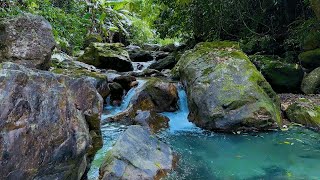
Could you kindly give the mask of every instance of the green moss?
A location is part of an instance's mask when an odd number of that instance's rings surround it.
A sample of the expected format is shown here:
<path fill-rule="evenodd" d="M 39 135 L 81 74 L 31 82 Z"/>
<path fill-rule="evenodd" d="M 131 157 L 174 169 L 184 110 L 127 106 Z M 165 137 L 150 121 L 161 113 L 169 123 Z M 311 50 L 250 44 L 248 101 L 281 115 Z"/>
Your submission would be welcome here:
<path fill-rule="evenodd" d="M 314 103 L 310 100 L 304 99 L 299 99 L 298 101 L 293 104 L 289 106 L 286 112 L 289 119 L 291 121 L 305 125 L 309 127 L 313 127 L 318 128 L 320 127 L 320 105 L 318 105 Z"/>
<path fill-rule="evenodd" d="M 312 50 L 304 52 L 299 55 L 299 59 L 304 67 L 312 69 L 316 69 L 315 68 L 320 66 L 320 48 L 318 49 Z"/>

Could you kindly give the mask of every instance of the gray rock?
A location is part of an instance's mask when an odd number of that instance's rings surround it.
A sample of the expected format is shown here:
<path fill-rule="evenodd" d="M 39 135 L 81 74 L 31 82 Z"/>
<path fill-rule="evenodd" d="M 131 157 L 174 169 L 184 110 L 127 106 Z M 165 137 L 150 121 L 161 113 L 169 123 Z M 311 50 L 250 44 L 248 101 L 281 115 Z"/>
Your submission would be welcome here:
<path fill-rule="evenodd" d="M 159 71 L 163 70 L 164 69 L 171 69 L 176 65 L 177 61 L 175 57 L 171 55 L 168 56 L 163 59 L 161 59 L 155 62 L 148 67 L 151 69 L 155 69 Z"/>
<path fill-rule="evenodd" d="M 108 153 L 100 169 L 100 175 L 99 179 L 106 180 L 114 179 L 133 180 L 148 180 L 157 179 L 165 175 L 167 171 L 170 171 L 173 167 L 173 155 L 172 151 L 169 146 L 162 142 L 156 137 L 150 133 L 147 129 L 143 128 L 140 126 L 130 126 L 119 138 L 113 147 Z"/>
<path fill-rule="evenodd" d="M 100 118 L 102 111 L 103 104 L 102 99 L 93 85 L 85 79 L 81 78 L 75 79 L 45 71 L 28 69 L 23 66 L 11 63 L 2 63 L 0 70 L 0 169 L 0 179 L 80 179 L 83 175 L 88 167 L 97 150 L 102 147 L 102 140 L 100 126 Z"/>
<path fill-rule="evenodd" d="M 86 48 L 84 54 L 78 58 L 78 60 L 87 64 L 89 64 L 101 69 L 110 69 L 122 72 L 132 71 L 133 67 L 128 53 L 125 49 L 123 44 L 119 43 L 91 43 L 89 47 Z"/>
<path fill-rule="evenodd" d="M 43 17 L 30 14 L 22 14 L 22 15 L 15 17 L 1 20 L 0 25 L 0 62 L 12 61 L 16 63 L 24 65 L 28 67 L 41 69 L 46 70 L 49 68 L 50 61 L 52 52 L 55 46 L 55 41 L 52 32 L 52 28 L 48 21 L 43 18 Z"/>
<path fill-rule="evenodd" d="M 168 118 L 153 111 L 142 111 L 138 110 L 137 113 L 136 117 L 134 119 L 134 123 L 145 127 L 150 128 L 151 132 L 157 132 L 162 129 L 170 127 L 169 126 L 169 118 Z"/>
<path fill-rule="evenodd" d="M 195 48 L 185 53 L 180 59 L 175 69 L 178 69 L 182 82 L 186 88 L 190 111 L 189 118 L 197 125 L 206 129 L 220 131 L 241 131 L 266 130 L 281 127 L 282 123 L 280 112 L 280 102 L 278 96 L 260 73 L 241 50 L 237 43 L 229 42 L 208 42 L 198 44 Z"/>

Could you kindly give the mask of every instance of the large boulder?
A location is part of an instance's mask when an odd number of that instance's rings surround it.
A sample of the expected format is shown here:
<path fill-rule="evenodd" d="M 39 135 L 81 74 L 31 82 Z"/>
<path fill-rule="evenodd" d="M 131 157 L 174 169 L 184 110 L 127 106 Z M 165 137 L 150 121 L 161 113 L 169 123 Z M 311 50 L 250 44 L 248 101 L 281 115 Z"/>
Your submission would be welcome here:
<path fill-rule="evenodd" d="M 284 60 L 277 57 L 257 55 L 252 55 L 254 56 L 250 56 L 250 60 L 255 64 L 258 69 L 270 84 L 275 91 L 279 93 L 292 92 L 300 92 L 300 88 L 302 80 L 304 76 L 304 72 L 302 68 L 302 67 L 297 64 L 293 64 L 285 62 L 283 62 Z"/>
<path fill-rule="evenodd" d="M 171 69 L 175 66 L 177 62 L 176 58 L 172 55 L 170 55 L 166 57 L 155 62 L 148 67 L 151 69 L 155 69 L 160 71 L 164 69 Z"/>
<path fill-rule="evenodd" d="M 116 43 L 91 43 L 85 50 L 84 54 L 78 58 L 79 61 L 95 66 L 98 68 L 103 69 L 112 69 L 121 72 L 132 71 L 133 67 L 128 53 L 125 49 L 123 45 L 124 44 Z"/>
<path fill-rule="evenodd" d="M 287 108 L 286 113 L 288 119 L 292 122 L 298 123 L 317 130 L 320 130 L 320 98 L 318 98 L 318 101 L 314 101 L 310 99 L 303 98 L 299 98 L 301 99 L 298 99 L 292 104 Z"/>
<path fill-rule="evenodd" d="M 0 170 L 0 179 L 79 179 L 83 176 L 96 152 L 96 151 L 102 147 L 102 140 L 100 126 L 100 116 L 102 112 L 103 105 L 102 99 L 92 84 L 84 79 L 80 78 L 75 79 L 45 71 L 27 69 L 23 66 L 11 63 L 2 63 L 0 70 Z"/>
<path fill-rule="evenodd" d="M 200 43 L 193 49 L 188 51 L 182 56 L 177 65 L 177 68 L 180 74 L 181 80 L 185 87 L 187 92 L 190 111 L 189 118 L 197 125 L 206 129 L 219 131 L 258 130 L 267 130 L 271 128 L 276 128 L 282 124 L 280 113 L 280 105 L 279 98 L 268 83 L 244 53 L 240 49 L 238 44 L 233 42 L 207 42 L 205 43 Z"/>
<path fill-rule="evenodd" d="M 28 67 L 41 69 L 48 70 L 52 52 L 55 46 L 55 41 L 52 32 L 52 28 L 48 21 L 43 18 L 43 17 L 30 14 L 23 14 L 16 17 L 4 19 L 0 21 L 0 62 L 13 61 L 16 63 L 22 64 Z"/>
<path fill-rule="evenodd" d="M 320 94 L 320 67 L 316 69 L 312 71 L 312 72 L 305 76 L 302 82 L 301 87 L 302 91 L 306 94 L 316 94 L 316 93 Z"/>
<path fill-rule="evenodd" d="M 302 66 L 310 70 L 317 69 L 315 68 L 320 67 L 320 48 L 318 49 L 316 49 L 304 52 L 299 55 L 299 59 L 301 62 Z"/>
<path fill-rule="evenodd" d="M 159 179 L 165 175 L 169 171 L 173 169 L 173 164 L 174 158 L 173 153 L 169 146 L 159 140 L 146 129 L 139 126 L 130 126 L 119 138 L 115 144 L 112 148 L 107 154 L 105 159 L 100 169 L 100 175 L 99 179 L 106 180 L 117 179 L 144 180 L 148 180 Z"/>

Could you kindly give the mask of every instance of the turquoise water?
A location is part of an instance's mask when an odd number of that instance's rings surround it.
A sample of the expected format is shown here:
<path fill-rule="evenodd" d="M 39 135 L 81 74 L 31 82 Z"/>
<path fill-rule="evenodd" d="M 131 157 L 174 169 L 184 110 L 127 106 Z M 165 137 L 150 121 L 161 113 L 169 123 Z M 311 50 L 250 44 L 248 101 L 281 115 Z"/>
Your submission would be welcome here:
<path fill-rule="evenodd" d="M 292 180 L 301 179 L 313 180 L 320 179 L 320 134 L 300 127 L 294 127 L 287 131 L 271 132 L 267 133 L 234 135 L 230 134 L 213 133 L 204 131 L 196 127 L 187 120 L 188 110 L 186 95 L 184 91 L 180 87 L 179 94 L 179 111 L 172 113 L 162 113 L 170 118 L 170 128 L 158 134 L 160 138 L 169 144 L 178 156 L 179 160 L 176 170 L 171 172 L 166 179 L 171 180 L 180 180 L 184 179 L 191 180 L 202 179 L 206 180 L 219 179 L 225 180 L 252 179 L 268 179 L 272 180 L 277 179 L 288 179 Z M 126 127 L 114 124 L 106 124 L 102 130 L 104 135 L 104 148 L 97 154 L 89 175 L 89 179 L 95 179 L 99 176 L 97 170 L 103 159 L 105 152 L 110 148 L 117 138 Z M 112 110 L 112 116 L 120 110 L 117 108 Z M 125 102 L 128 102 L 132 96 L 129 94 Z M 120 111 L 124 110 L 129 105 L 127 104 Z M 134 93 L 135 89 L 130 93 Z"/>

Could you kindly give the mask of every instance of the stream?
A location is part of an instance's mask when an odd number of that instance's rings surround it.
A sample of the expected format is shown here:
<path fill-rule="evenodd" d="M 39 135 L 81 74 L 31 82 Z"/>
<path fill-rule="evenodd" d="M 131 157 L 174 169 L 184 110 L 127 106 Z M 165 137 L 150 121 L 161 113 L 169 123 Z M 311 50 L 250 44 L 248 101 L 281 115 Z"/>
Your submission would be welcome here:
<path fill-rule="evenodd" d="M 307 179 L 312 180 L 320 179 L 320 134 L 310 130 L 300 127 L 293 127 L 286 131 L 282 131 L 254 134 L 244 134 L 238 135 L 208 132 L 200 129 L 188 121 L 187 117 L 189 113 L 186 94 L 182 87 L 179 87 L 179 110 L 172 113 L 167 112 L 161 113 L 170 119 L 169 128 L 159 133 L 158 136 L 164 141 L 169 144 L 179 157 L 177 168 L 168 175 L 165 179 L 170 180 L 189 179 L 187 180 L 203 179 L 207 180 L 212 179 L 230 180 L 246 179 L 244 180 L 265 179 Z M 112 145 L 126 128 L 126 126 L 112 123 L 102 123 L 102 129 L 104 146 L 96 155 L 88 175 L 89 180 L 94 180 L 98 179 L 99 173 L 99 168 L 107 151 L 111 149 Z M 103 120 L 120 112 L 125 110 L 128 106 L 137 89 L 141 87 L 145 82 L 144 80 L 139 80 L 139 86 L 129 91 L 120 107 L 115 107 L 109 106 L 105 107 L 105 114 Z"/>

